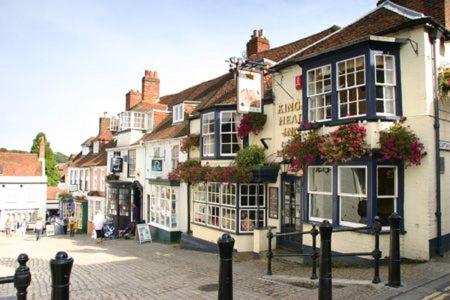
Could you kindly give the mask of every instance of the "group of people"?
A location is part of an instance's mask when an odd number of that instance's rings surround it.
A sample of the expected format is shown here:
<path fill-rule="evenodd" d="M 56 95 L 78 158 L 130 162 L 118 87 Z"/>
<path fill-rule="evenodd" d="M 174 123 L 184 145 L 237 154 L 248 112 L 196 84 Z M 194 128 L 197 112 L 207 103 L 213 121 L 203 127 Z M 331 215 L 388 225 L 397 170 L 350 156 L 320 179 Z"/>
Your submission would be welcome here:
<path fill-rule="evenodd" d="M 28 225 L 27 221 L 25 219 L 16 221 L 12 220 L 10 216 L 6 219 L 5 226 L 5 232 L 7 237 L 11 237 L 13 233 L 23 236 L 27 233 L 26 232 Z"/>

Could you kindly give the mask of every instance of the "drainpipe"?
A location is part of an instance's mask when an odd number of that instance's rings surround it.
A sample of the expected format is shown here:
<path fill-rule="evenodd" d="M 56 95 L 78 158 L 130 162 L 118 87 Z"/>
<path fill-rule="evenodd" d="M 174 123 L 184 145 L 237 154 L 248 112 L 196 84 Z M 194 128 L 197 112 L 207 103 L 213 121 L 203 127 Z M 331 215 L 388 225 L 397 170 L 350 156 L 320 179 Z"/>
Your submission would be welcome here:
<path fill-rule="evenodd" d="M 433 82 L 434 110 L 434 119 L 435 141 L 435 163 L 436 193 L 436 213 L 435 211 L 437 230 L 437 235 L 436 252 L 438 256 L 443 256 L 442 249 L 442 229 L 441 194 L 440 164 L 440 127 L 439 104 L 438 79 L 438 60 L 440 40 L 442 32 L 439 29 L 435 28 L 435 31 L 430 33 L 430 38 L 432 42 L 432 50 L 433 70 L 434 78 Z"/>

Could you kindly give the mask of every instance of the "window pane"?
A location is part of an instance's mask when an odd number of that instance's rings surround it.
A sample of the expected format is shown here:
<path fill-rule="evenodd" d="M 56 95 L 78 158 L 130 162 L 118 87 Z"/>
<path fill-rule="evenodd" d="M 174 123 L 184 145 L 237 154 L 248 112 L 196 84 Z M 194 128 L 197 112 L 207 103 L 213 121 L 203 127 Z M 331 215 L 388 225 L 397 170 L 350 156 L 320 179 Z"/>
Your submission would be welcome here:
<path fill-rule="evenodd" d="M 389 226 L 389 223 L 388 219 L 391 214 L 395 211 L 395 202 L 396 198 L 377 198 L 377 215 L 378 217 L 379 215 L 382 226 Z"/>
<path fill-rule="evenodd" d="M 316 167 L 312 168 L 311 166 L 310 170 L 309 179 L 309 190 L 312 191 L 328 192 L 331 193 L 331 185 L 332 175 L 331 168 L 323 167 Z"/>
<path fill-rule="evenodd" d="M 340 196 L 340 204 L 341 206 L 340 211 L 341 217 L 341 221 L 356 223 L 366 224 L 367 220 L 366 216 L 367 208 L 367 202 L 365 198 L 355 197 L 344 197 Z"/>
<path fill-rule="evenodd" d="M 332 219 L 332 196 L 328 195 L 310 194 L 310 217 L 312 217 L 324 219 Z"/>
<path fill-rule="evenodd" d="M 340 192 L 341 193 L 357 195 L 366 195 L 366 168 L 354 168 L 340 167 L 339 170 Z"/>
<path fill-rule="evenodd" d="M 396 179 L 396 175 L 395 168 L 391 167 L 379 167 L 378 170 L 378 177 L 377 175 L 378 183 L 378 196 L 396 196 L 396 182 L 395 184 Z"/>

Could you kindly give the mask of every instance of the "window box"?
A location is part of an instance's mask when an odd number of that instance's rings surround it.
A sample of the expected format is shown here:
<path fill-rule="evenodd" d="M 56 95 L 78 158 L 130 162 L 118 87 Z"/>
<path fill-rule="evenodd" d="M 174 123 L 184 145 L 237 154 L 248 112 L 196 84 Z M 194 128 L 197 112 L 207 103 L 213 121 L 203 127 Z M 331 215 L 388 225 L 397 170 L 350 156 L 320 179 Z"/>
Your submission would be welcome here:
<path fill-rule="evenodd" d="M 275 183 L 277 180 L 280 167 L 277 163 L 277 165 L 273 164 L 275 165 L 267 165 L 259 167 L 252 168 L 251 173 L 252 171 L 253 179 L 256 182 L 262 182 Z"/>

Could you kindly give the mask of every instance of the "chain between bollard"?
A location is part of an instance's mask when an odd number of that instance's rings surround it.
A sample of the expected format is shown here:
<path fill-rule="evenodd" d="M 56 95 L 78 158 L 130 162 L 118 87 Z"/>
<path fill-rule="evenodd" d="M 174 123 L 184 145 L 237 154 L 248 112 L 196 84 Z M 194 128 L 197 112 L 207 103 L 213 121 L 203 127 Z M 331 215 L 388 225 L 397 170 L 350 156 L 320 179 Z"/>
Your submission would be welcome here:
<path fill-rule="evenodd" d="M 16 288 L 17 292 L 17 299 L 20 300 L 26 300 L 27 298 L 27 289 L 29 286 L 31 282 L 31 275 L 30 270 L 26 265 L 26 264 L 29 260 L 28 255 L 26 254 L 20 254 L 17 260 L 19 264 L 15 272 L 14 279 L 14 287 Z"/>

